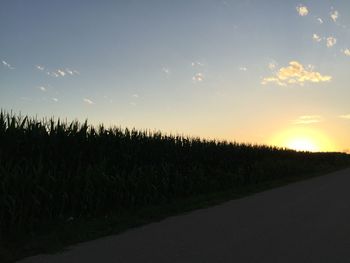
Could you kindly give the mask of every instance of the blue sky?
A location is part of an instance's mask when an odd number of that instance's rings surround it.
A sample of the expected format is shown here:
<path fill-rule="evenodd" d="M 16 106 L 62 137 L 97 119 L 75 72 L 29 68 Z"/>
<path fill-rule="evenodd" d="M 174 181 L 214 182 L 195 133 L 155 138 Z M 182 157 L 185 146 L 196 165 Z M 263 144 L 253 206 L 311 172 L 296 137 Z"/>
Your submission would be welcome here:
<path fill-rule="evenodd" d="M 88 118 L 91 123 L 154 129 L 197 136 L 257 143 L 265 143 L 297 148 L 303 143 L 313 150 L 341 150 L 350 149 L 349 135 L 350 127 L 350 94 L 348 69 L 350 65 L 350 1 L 260 1 L 228 1 L 214 0 L 192 1 L 85 1 L 2 0 L 0 12 L 0 108 L 32 115 L 58 117 L 83 120 Z"/>

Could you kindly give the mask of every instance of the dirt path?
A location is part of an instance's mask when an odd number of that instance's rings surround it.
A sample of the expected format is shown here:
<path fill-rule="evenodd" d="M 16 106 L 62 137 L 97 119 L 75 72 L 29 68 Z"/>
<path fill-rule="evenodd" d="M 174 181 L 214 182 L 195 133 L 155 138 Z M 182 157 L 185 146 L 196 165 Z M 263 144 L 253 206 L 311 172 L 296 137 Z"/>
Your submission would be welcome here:
<path fill-rule="evenodd" d="M 186 215 L 177 216 L 114 236 L 80 244 L 61 254 L 37 256 L 20 261 L 22 263 L 59 263 L 97 262 L 106 263 L 128 263 L 133 262 L 148 263 L 165 263 L 169 262 L 188 263 L 218 263 L 222 262 L 255 263 L 286 263 L 291 262 L 295 263 L 350 262 L 350 168 L 335 173 L 264 192 L 248 197 L 232 201 L 211 208 L 194 211 Z"/>

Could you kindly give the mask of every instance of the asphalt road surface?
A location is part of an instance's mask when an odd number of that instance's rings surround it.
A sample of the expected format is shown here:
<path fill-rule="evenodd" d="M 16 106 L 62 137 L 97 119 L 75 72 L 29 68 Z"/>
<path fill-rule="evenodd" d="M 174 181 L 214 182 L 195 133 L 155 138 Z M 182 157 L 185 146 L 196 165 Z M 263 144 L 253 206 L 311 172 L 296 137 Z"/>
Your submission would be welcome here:
<path fill-rule="evenodd" d="M 196 211 L 183 215 L 171 217 L 160 222 L 154 223 L 127 231 L 121 234 L 79 244 L 60 254 L 54 255 L 42 255 L 25 259 L 18 262 L 25 263 L 88 263 L 92 262 L 105 263 L 129 263 L 133 262 L 148 263 L 208 263 L 232 262 L 244 263 L 248 262 L 271 263 L 317 263 L 343 263 L 350 262 L 350 168 L 341 171 L 267 191 L 244 198 L 227 202 L 221 205 Z"/>

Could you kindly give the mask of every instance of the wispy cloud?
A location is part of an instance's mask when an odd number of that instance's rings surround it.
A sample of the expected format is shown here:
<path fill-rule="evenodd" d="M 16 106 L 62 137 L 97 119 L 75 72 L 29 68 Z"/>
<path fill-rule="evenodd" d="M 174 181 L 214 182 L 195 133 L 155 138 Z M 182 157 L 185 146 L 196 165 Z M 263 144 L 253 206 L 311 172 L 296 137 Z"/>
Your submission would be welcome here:
<path fill-rule="evenodd" d="M 64 77 L 66 74 L 66 72 L 62 71 L 64 70 L 58 69 L 57 72 L 58 74 Z"/>
<path fill-rule="evenodd" d="M 322 121 L 322 117 L 318 115 L 302 115 L 304 116 L 300 116 L 295 120 L 292 122 L 297 125 L 304 124 L 311 124 L 318 123 Z"/>
<path fill-rule="evenodd" d="M 339 118 L 346 119 L 350 120 L 350 114 L 345 114 L 347 115 L 340 115 Z"/>
<path fill-rule="evenodd" d="M 196 73 L 192 78 L 193 81 L 196 82 L 201 82 L 204 80 L 204 76 L 203 73 Z"/>
<path fill-rule="evenodd" d="M 249 69 L 246 67 L 242 66 L 238 68 L 240 69 L 238 70 L 243 71 L 247 71 Z"/>
<path fill-rule="evenodd" d="M 40 65 L 37 65 L 35 66 L 38 70 L 43 71 L 45 70 L 45 67 Z"/>
<path fill-rule="evenodd" d="M 317 20 L 319 24 L 323 24 L 324 23 L 322 19 L 321 18 L 317 18 Z"/>
<path fill-rule="evenodd" d="M 191 62 L 191 66 L 194 67 L 198 66 L 203 67 L 204 65 L 204 63 L 197 61 L 193 61 L 195 62 Z"/>
<path fill-rule="evenodd" d="M 328 48 L 332 47 L 337 43 L 337 39 L 331 36 L 326 39 L 326 44 Z"/>
<path fill-rule="evenodd" d="M 307 7 L 303 5 L 298 5 L 296 8 L 297 11 L 300 16 L 304 16 L 308 15 L 309 11 Z"/>
<path fill-rule="evenodd" d="M 347 56 L 350 56 L 350 49 L 346 49 L 342 52 Z"/>
<path fill-rule="evenodd" d="M 170 73 L 170 69 L 166 67 L 164 67 L 162 68 L 162 72 L 163 72 L 167 75 L 171 74 Z"/>
<path fill-rule="evenodd" d="M 52 99 L 54 102 L 58 102 L 58 99 L 57 98 L 53 98 Z"/>
<path fill-rule="evenodd" d="M 14 69 L 14 67 L 9 64 L 9 63 L 4 60 L 2 60 L 2 64 L 9 69 Z"/>
<path fill-rule="evenodd" d="M 280 68 L 273 76 L 263 78 L 261 82 L 262 85 L 265 85 L 269 83 L 274 83 L 280 86 L 286 86 L 289 84 L 295 84 L 302 85 L 306 82 L 310 82 L 314 83 L 325 82 L 331 81 L 332 77 L 327 75 L 322 75 L 318 72 L 314 70 L 312 66 L 309 66 L 306 68 L 300 63 L 296 61 L 289 62 L 289 66 Z"/>
<path fill-rule="evenodd" d="M 45 73 L 48 75 L 53 77 L 57 77 L 56 78 L 60 76 L 58 73 L 54 72 L 49 72 L 49 71 Z"/>
<path fill-rule="evenodd" d="M 278 64 L 276 61 L 271 61 L 270 63 L 269 61 L 268 67 L 271 71 L 275 70 Z"/>
<path fill-rule="evenodd" d="M 322 39 L 318 34 L 314 33 L 312 37 L 313 40 L 317 42 L 320 42 Z"/>
<path fill-rule="evenodd" d="M 87 98 L 83 98 L 83 101 L 87 104 L 91 105 L 95 104 L 93 101 Z"/>
<path fill-rule="evenodd" d="M 45 92 L 47 91 L 47 88 L 43 86 L 38 86 L 40 87 L 37 87 L 40 91 Z"/>
<path fill-rule="evenodd" d="M 74 72 L 72 70 L 68 69 L 64 70 L 70 75 L 74 75 Z"/>
<path fill-rule="evenodd" d="M 337 20 L 339 17 L 339 12 L 336 10 L 332 10 L 330 13 L 330 15 L 331 19 L 335 22 L 337 22 Z"/>
<path fill-rule="evenodd" d="M 79 71 L 67 68 L 63 69 L 58 69 L 51 71 L 46 71 L 46 74 L 53 77 L 57 78 L 58 77 L 64 77 L 68 75 L 72 76 L 76 75 L 80 75 L 80 73 Z M 44 67 L 39 66 L 35 66 L 40 70 L 44 70 Z"/>
<path fill-rule="evenodd" d="M 132 94 L 132 97 L 135 98 L 139 98 L 139 95 L 137 94 Z"/>

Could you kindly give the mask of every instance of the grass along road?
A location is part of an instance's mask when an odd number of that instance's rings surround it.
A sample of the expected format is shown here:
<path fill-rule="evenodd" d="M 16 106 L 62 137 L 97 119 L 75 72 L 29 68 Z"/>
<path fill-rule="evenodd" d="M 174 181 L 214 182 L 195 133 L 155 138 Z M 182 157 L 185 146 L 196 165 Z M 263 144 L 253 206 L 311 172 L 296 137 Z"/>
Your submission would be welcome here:
<path fill-rule="evenodd" d="M 125 263 L 134 262 L 231 262 L 286 262 L 318 262 L 345 262 L 349 259 L 350 237 L 350 169 L 346 169 L 323 176 L 277 188 L 240 199 L 235 200 L 210 208 L 198 210 L 185 215 L 176 216 L 116 235 L 77 245 L 60 254 L 54 255 L 42 255 L 25 259 L 18 263 L 98 262 L 121 262 Z"/>

